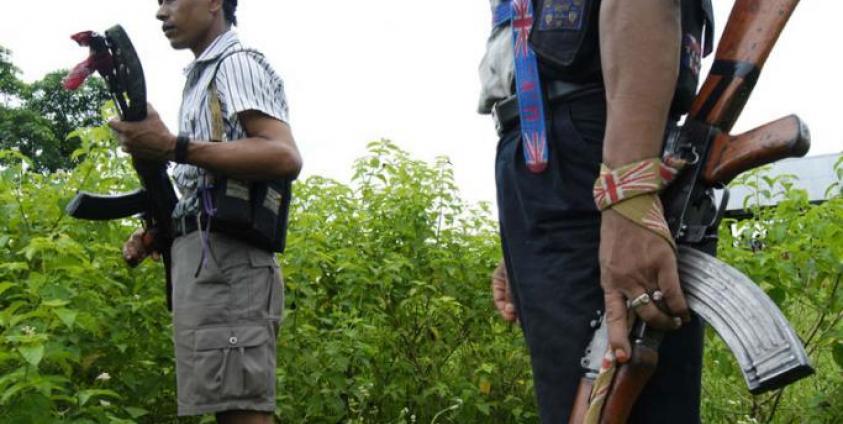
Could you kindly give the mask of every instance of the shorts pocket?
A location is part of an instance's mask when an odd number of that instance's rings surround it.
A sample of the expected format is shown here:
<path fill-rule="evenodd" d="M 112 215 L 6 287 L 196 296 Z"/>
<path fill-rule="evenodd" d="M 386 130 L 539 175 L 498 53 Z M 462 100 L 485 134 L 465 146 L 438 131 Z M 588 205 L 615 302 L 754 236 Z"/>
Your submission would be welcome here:
<path fill-rule="evenodd" d="M 198 404 L 209 404 L 231 399 L 258 398 L 267 397 L 274 377 L 274 357 L 269 328 L 265 325 L 247 325 L 241 326 L 202 328 L 196 330 L 194 353 L 194 391 Z"/>

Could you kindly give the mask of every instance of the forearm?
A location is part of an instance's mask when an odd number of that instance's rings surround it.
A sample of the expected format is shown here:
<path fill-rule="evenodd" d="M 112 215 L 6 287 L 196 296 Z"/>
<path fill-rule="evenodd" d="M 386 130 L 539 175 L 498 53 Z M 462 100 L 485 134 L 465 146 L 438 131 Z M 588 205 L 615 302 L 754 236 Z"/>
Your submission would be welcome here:
<path fill-rule="evenodd" d="M 191 140 L 187 153 L 188 163 L 195 165 L 213 172 L 223 174 L 238 179 L 248 181 L 257 181 L 297 176 L 301 168 L 301 161 L 299 153 L 294 145 L 257 137 L 251 137 L 230 142 L 213 142 L 197 140 Z"/>
<path fill-rule="evenodd" d="M 607 124 L 604 141 L 603 161 L 610 167 L 615 167 L 642 159 L 659 156 L 670 106 L 674 93 L 679 68 L 680 34 L 681 30 L 680 5 L 679 0 L 603 0 L 600 12 L 600 50 L 607 101 Z"/>

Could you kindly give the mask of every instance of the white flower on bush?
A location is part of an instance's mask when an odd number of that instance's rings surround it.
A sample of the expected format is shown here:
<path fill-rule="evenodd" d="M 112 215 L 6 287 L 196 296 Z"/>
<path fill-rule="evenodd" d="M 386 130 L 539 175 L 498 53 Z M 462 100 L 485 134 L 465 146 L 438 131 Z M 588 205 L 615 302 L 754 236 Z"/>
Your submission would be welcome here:
<path fill-rule="evenodd" d="M 111 379 L 110 375 L 106 372 L 104 372 L 102 373 L 96 377 L 96 380 L 105 381 L 107 381 Z"/>
<path fill-rule="evenodd" d="M 32 336 L 35 334 L 36 330 L 34 327 L 30 326 L 27 325 L 22 328 L 22 331 L 28 336 Z"/>

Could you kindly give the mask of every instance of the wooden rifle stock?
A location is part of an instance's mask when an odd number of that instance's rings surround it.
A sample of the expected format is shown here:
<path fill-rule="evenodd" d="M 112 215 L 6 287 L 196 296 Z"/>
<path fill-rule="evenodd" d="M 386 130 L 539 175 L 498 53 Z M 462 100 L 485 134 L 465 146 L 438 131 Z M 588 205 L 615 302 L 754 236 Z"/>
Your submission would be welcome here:
<path fill-rule="evenodd" d="M 755 85 L 765 62 L 799 0 L 736 0 L 718 46 L 712 68 L 692 104 L 688 119 L 703 123 L 714 129 L 715 133 L 703 161 L 702 182 L 709 186 L 725 185 L 741 172 L 785 157 L 805 155 L 810 139 L 806 126 L 795 116 L 788 116 L 737 136 L 728 134 L 742 111 Z M 626 422 L 638 397 L 657 366 L 658 358 L 659 332 L 647 329 L 644 339 L 651 338 L 650 343 L 634 343 L 631 360 L 619 366 L 601 413 L 600 423 L 622 423 Z M 582 424 L 588 408 L 592 381 L 584 378 L 581 383 L 569 424 Z"/>

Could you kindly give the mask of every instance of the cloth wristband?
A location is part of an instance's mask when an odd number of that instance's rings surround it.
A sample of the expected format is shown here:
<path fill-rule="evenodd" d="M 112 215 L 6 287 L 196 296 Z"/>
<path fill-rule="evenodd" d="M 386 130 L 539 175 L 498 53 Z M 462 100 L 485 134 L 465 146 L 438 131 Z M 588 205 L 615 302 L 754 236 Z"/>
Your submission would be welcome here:
<path fill-rule="evenodd" d="M 611 209 L 638 225 L 657 234 L 668 242 L 676 252 L 677 246 L 668 226 L 665 217 L 662 203 L 658 195 L 654 193 L 648 193 L 625 200 L 612 206 Z"/>
<path fill-rule="evenodd" d="M 593 192 L 596 206 L 602 211 L 611 208 L 626 218 L 640 226 L 653 232 L 663 238 L 676 250 L 676 245 L 664 216 L 664 209 L 660 199 L 657 194 L 673 181 L 685 164 L 682 160 L 671 157 L 665 157 L 664 161 L 657 158 L 652 158 L 639 161 L 611 170 L 605 164 L 601 166 L 601 173 L 595 183 Z"/>
<path fill-rule="evenodd" d="M 664 162 L 657 158 L 650 158 L 628 164 L 612 170 L 608 168 L 605 164 L 601 165 L 601 171 L 593 189 L 594 200 L 599 210 L 603 211 L 622 201 L 644 194 L 659 192 L 675 178 L 684 163 L 673 158 L 666 158 Z"/>

